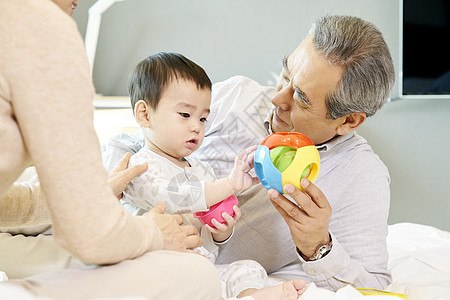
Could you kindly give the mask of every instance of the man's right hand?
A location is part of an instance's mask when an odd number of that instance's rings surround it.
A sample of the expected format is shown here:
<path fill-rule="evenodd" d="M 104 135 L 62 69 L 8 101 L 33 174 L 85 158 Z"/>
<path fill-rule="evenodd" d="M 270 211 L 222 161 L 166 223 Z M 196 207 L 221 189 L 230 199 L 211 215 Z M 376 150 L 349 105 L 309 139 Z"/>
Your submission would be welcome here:
<path fill-rule="evenodd" d="M 190 249 L 198 247 L 202 245 L 202 239 L 198 235 L 198 229 L 193 225 L 183 225 L 183 219 L 181 215 L 164 214 L 165 210 L 165 203 L 161 201 L 154 208 L 143 216 L 149 217 L 157 224 L 163 234 L 164 242 L 164 249 L 167 250 L 186 252 Z"/>

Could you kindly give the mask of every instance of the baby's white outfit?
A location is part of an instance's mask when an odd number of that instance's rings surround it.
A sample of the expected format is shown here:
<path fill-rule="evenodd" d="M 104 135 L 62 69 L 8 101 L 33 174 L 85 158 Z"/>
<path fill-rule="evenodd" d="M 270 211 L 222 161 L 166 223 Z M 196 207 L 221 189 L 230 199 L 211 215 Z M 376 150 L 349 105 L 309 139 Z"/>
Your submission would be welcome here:
<path fill-rule="evenodd" d="M 175 164 L 166 158 L 145 147 L 131 157 L 129 164 L 130 166 L 148 163 L 148 170 L 143 174 L 132 180 L 132 181 L 124 192 L 124 201 L 132 205 L 124 206 L 133 214 L 143 214 L 139 210 L 149 211 L 161 201 L 165 201 L 166 205 L 166 212 L 170 214 L 174 214 L 203 211 L 208 211 L 205 199 L 205 181 L 215 181 L 216 177 L 212 169 L 209 164 L 193 159 L 187 159 L 190 166 L 183 168 Z"/>
<path fill-rule="evenodd" d="M 206 163 L 192 159 L 187 160 L 190 166 L 183 168 L 175 164 L 166 158 L 145 147 L 130 158 L 129 167 L 136 165 L 148 163 L 148 170 L 141 175 L 132 180 L 124 192 L 121 204 L 133 215 L 141 215 L 147 212 L 157 205 L 160 201 L 164 201 L 166 205 L 166 213 L 171 214 L 182 214 L 185 224 L 192 224 L 199 229 L 200 235 L 203 240 L 203 246 L 193 249 L 204 255 L 214 263 L 218 253 L 218 247 L 214 242 L 210 233 L 205 227 L 201 225 L 200 221 L 193 217 L 192 212 L 203 211 L 207 211 L 204 189 L 205 181 L 215 181 L 216 177 L 211 167 Z"/>
<path fill-rule="evenodd" d="M 211 234 L 191 213 L 208 210 L 205 198 L 205 182 L 211 182 L 217 179 L 211 166 L 207 163 L 193 159 L 186 159 L 190 166 L 183 168 L 147 148 L 144 147 L 130 158 L 129 167 L 142 164 L 148 163 L 148 170 L 132 180 L 124 192 L 121 202 L 125 209 L 134 215 L 141 215 L 149 211 L 161 201 L 166 202 L 166 214 L 183 214 L 184 221 L 194 225 L 199 229 L 200 235 L 203 240 L 203 246 L 193 249 L 208 258 L 214 263 L 218 253 L 218 247 L 214 242 Z M 224 296 L 233 297 L 243 290 L 249 288 L 261 288 L 267 285 L 267 273 L 258 262 L 243 260 L 227 265 L 217 266 L 220 275 L 224 286 Z"/>

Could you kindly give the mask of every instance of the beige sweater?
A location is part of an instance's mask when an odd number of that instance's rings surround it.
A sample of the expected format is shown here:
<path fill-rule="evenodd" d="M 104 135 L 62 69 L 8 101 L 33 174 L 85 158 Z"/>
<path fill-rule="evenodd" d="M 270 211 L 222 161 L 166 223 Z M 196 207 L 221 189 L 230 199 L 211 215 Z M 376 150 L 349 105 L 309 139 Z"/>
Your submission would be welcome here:
<path fill-rule="evenodd" d="M 93 125 L 93 89 L 83 43 L 74 21 L 50 0 L 0 0 L 0 197 L 0 227 L 32 225 L 48 222 L 46 204 L 53 223 L 54 235 L 57 242 L 80 259 L 97 264 L 113 263 L 138 256 L 146 252 L 163 248 L 162 234 L 155 223 L 148 217 L 132 217 L 121 207 L 107 183 L 107 174 L 101 163 L 99 143 Z M 39 187 L 12 184 L 30 163 L 35 165 L 45 199 L 40 193 Z"/>

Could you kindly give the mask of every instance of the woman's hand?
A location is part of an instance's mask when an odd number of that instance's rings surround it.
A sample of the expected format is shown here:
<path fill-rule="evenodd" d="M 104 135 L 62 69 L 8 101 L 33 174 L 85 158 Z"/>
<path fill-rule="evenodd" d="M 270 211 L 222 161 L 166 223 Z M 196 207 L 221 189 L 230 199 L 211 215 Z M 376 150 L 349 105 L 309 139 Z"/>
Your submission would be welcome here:
<path fill-rule="evenodd" d="M 126 189 L 127 185 L 131 182 L 131 180 L 143 173 L 147 170 L 148 166 L 147 164 L 139 165 L 134 166 L 129 169 L 128 166 L 131 155 L 130 153 L 126 153 L 111 172 L 109 173 L 109 177 L 108 182 L 113 191 L 114 194 L 119 200 L 122 196 L 122 192 Z"/>
<path fill-rule="evenodd" d="M 201 238 L 199 237 L 197 228 L 193 225 L 183 225 L 183 219 L 181 215 L 173 214 L 164 214 L 165 210 L 165 203 L 161 201 L 151 210 L 142 216 L 149 217 L 157 224 L 163 235 L 164 243 L 164 249 L 169 250 L 183 252 L 190 252 L 191 249 L 201 246 L 203 242 Z"/>

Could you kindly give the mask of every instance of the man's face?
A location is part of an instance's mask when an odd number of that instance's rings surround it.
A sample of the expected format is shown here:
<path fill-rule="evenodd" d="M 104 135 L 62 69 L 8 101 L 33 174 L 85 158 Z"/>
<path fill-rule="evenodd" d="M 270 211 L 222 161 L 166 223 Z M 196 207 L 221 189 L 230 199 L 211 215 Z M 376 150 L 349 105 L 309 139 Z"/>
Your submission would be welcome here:
<path fill-rule="evenodd" d="M 337 87 L 342 75 L 342 69 L 338 66 L 333 66 L 327 61 L 320 57 L 313 48 L 313 41 L 311 35 L 305 39 L 293 53 L 284 60 L 284 66 L 277 84 L 277 93 L 272 100 L 275 108 L 272 118 L 272 128 L 274 132 L 289 132 L 294 131 L 302 133 L 306 135 L 317 145 L 325 142 L 337 135 L 337 129 L 345 119 L 344 117 L 333 120 L 327 118 L 327 108 L 325 102 L 326 95 L 330 93 Z"/>

